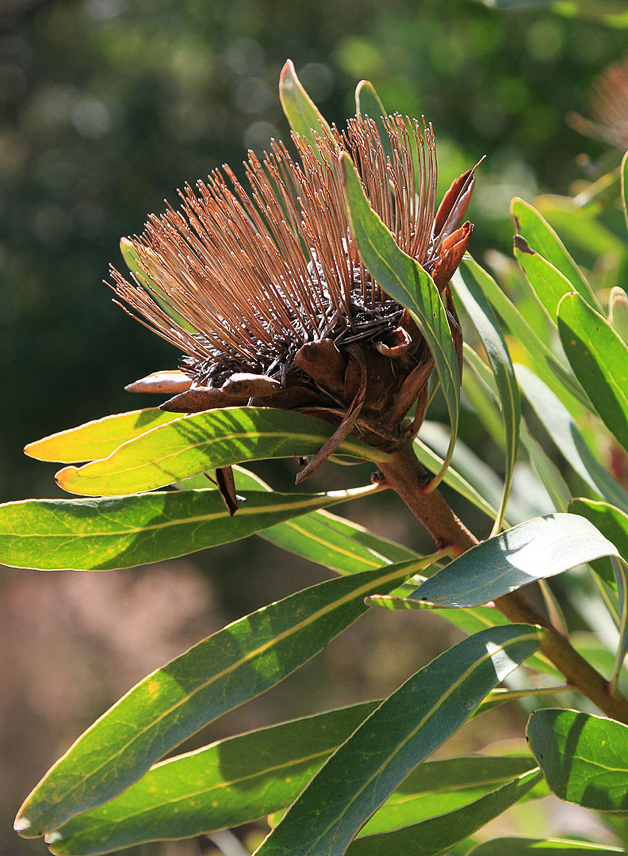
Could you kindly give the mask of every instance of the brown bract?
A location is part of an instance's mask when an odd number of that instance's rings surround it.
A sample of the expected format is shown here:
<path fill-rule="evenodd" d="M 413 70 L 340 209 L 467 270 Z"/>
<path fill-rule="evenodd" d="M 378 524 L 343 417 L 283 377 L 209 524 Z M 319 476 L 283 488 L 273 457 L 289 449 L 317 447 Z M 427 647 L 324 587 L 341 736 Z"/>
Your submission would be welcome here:
<path fill-rule="evenodd" d="M 347 222 L 338 155 L 347 150 L 356 165 L 371 205 L 392 233 L 399 247 L 430 273 L 444 300 L 459 355 L 463 343 L 448 283 L 468 245 L 473 227 L 468 222 L 461 225 L 474 185 L 474 169 L 465 173 L 453 184 L 436 211 L 437 166 L 432 128 L 395 114 L 383 119 L 392 154 L 387 155 L 374 122 L 357 115 L 342 134 L 334 130 L 335 139 L 319 138 L 317 151 L 295 135 L 299 161 L 292 158 L 283 144 L 274 140 L 262 160 L 251 152 L 244 167 L 251 190 L 247 192 L 227 166 L 180 193 L 182 206 L 150 219 L 142 235 L 125 244 L 137 263 L 133 284 L 113 270 L 116 292 L 129 312 L 185 353 L 179 374 L 163 373 L 131 385 L 132 391 L 166 390 L 169 377 L 174 395 L 162 408 L 187 413 L 219 407 L 247 404 L 299 410 L 338 425 L 335 436 L 301 475 L 309 474 L 350 432 L 370 444 L 391 450 L 409 433 L 417 431 L 424 414 L 433 359 L 411 315 L 385 294 L 364 267 Z M 411 421 L 403 421 L 415 403 L 417 412 Z"/>

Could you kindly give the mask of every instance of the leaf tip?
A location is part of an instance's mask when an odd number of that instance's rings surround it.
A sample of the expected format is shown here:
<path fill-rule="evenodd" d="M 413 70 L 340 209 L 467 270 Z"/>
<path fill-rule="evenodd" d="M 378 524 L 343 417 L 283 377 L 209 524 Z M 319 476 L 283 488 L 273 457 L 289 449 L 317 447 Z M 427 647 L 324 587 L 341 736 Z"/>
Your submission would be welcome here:
<path fill-rule="evenodd" d="M 66 466 L 57 472 L 54 477 L 56 482 L 62 489 L 66 489 L 70 481 L 72 476 L 78 469 L 76 466 Z"/>
<path fill-rule="evenodd" d="M 20 814 L 19 813 L 15 820 L 13 825 L 14 831 L 20 835 L 25 835 L 31 827 L 31 821 L 26 817 Z"/>

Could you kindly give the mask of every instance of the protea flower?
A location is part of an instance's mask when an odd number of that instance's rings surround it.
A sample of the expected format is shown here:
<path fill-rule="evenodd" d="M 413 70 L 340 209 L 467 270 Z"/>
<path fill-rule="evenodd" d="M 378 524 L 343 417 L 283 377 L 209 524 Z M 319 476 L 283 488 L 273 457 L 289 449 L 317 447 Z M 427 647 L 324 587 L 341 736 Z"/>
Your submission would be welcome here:
<path fill-rule="evenodd" d="M 467 247 L 473 228 L 468 222 L 460 226 L 474 185 L 474 169 L 463 174 L 452 186 L 436 212 L 437 164 L 432 127 L 394 114 L 382 119 L 389 142 L 385 149 L 373 120 L 359 115 L 349 121 L 346 131 L 316 138 L 317 148 L 293 134 L 299 160 L 295 160 L 281 142 L 273 142 L 261 160 L 249 152 L 246 173 L 251 189 L 248 193 L 227 166 L 180 193 L 182 206 L 150 219 L 142 236 L 123 243 L 123 251 L 135 269 L 134 285 L 113 270 L 117 294 L 137 318 L 185 353 L 178 373 L 157 373 L 126 388 L 135 391 L 178 392 L 162 408 L 183 413 L 242 404 L 300 410 L 339 426 L 333 439 L 300 476 L 307 475 L 351 432 L 368 443 L 392 450 L 402 437 L 418 430 L 423 417 L 433 363 L 430 352 L 408 312 L 387 296 L 365 269 L 349 229 L 338 160 L 343 151 L 351 155 L 371 204 L 393 235 L 400 248 L 428 270 L 444 298 L 456 344 L 461 348 L 461 336 L 448 284 Z M 416 416 L 405 424 L 403 420 L 416 402 Z"/>
<path fill-rule="evenodd" d="M 594 83 L 589 96 L 589 105 L 593 121 L 574 113 L 569 115 L 569 122 L 573 128 L 586 135 L 603 141 L 625 152 L 628 148 L 628 55 L 621 60 L 607 67 L 599 78 Z"/>

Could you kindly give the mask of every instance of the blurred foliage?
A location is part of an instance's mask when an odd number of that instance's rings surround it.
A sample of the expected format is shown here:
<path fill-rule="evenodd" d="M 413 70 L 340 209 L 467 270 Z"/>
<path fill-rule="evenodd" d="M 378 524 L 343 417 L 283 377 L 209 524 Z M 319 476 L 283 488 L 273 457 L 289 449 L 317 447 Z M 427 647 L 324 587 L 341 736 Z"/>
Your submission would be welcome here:
<path fill-rule="evenodd" d="M 605 65 L 622 57 L 626 33 L 594 23 L 534 10 L 502 15 L 468 0 L 392 0 L 388 3 L 348 0 L 241 0 L 214 2 L 192 0 L 10 0 L 0 10 L 0 211 L 0 312 L 3 410 L 7 413 L 0 448 L 0 493 L 4 499 L 49 492 L 46 474 L 21 457 L 21 446 L 35 437 L 110 412 L 139 406 L 121 387 L 159 365 L 174 366 L 177 355 L 112 305 L 103 282 L 109 261 L 118 262 L 118 237 L 139 232 L 149 211 L 162 211 L 164 196 L 176 204 L 176 188 L 203 176 L 224 161 L 240 164 L 247 147 L 262 149 L 273 135 L 288 136 L 276 92 L 279 71 L 286 57 L 291 57 L 304 84 L 330 120 L 340 123 L 351 109 L 351 90 L 361 77 L 371 78 L 389 109 L 423 113 L 436 129 L 443 186 L 486 152 L 472 211 L 475 256 L 491 245 L 510 253 L 509 200 L 515 193 L 529 199 L 539 191 L 564 192 L 580 174 L 573 159 L 583 148 L 596 157 L 602 145 L 581 139 L 563 120 L 568 110 L 586 111 L 586 90 Z"/>

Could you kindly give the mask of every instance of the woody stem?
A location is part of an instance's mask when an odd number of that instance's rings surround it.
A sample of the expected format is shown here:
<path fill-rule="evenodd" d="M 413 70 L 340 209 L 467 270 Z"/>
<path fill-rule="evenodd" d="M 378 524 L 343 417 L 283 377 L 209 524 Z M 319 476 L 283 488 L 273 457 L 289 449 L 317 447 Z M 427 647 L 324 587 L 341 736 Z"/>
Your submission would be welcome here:
<path fill-rule="evenodd" d="M 418 461 L 413 450 L 410 439 L 392 454 L 389 460 L 379 464 L 386 485 L 395 491 L 428 530 L 439 548 L 453 547 L 456 554 L 462 554 L 480 542 L 455 515 L 438 490 L 425 493 L 430 477 Z M 609 684 L 572 646 L 568 640 L 554 627 L 546 616 L 537 611 L 522 592 L 518 590 L 495 600 L 495 606 L 512 621 L 539 625 L 545 629 L 540 649 L 572 686 L 593 702 L 606 715 L 618 721 L 628 724 L 628 701 L 621 695 L 610 692 Z"/>

